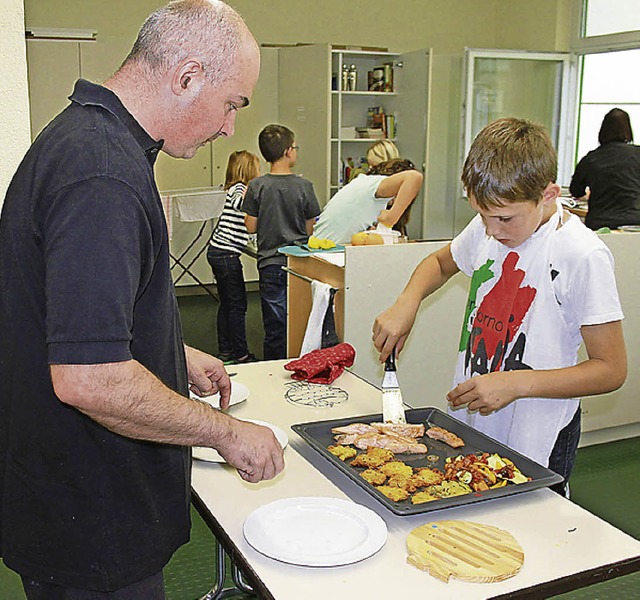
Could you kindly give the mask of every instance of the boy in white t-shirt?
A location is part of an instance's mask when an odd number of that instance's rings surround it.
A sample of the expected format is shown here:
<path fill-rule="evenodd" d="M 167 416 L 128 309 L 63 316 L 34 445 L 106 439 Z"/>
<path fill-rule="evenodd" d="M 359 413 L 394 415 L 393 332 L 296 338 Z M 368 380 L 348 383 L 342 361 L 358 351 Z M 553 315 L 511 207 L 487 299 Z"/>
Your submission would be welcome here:
<path fill-rule="evenodd" d="M 557 155 L 543 126 L 509 117 L 491 123 L 478 134 L 466 159 L 462 177 L 471 206 L 479 213 L 451 243 L 425 258 L 416 268 L 406 287 L 392 306 L 376 318 L 373 328 L 373 341 L 383 361 L 394 347 L 400 352 L 413 325 L 420 303 L 461 270 L 472 278 L 461 338 L 453 389 L 447 394 L 450 414 L 562 475 L 566 481 L 555 488 L 559 493 L 568 494 L 567 481 L 572 470 L 580 434 L 579 397 L 610 392 L 620 387 L 626 379 L 627 363 L 621 324 L 623 316 L 616 288 L 612 256 L 605 244 L 576 217 L 564 211 L 559 201 L 560 187 L 556 182 Z M 577 352 L 583 341 L 589 358 L 578 363 Z"/>

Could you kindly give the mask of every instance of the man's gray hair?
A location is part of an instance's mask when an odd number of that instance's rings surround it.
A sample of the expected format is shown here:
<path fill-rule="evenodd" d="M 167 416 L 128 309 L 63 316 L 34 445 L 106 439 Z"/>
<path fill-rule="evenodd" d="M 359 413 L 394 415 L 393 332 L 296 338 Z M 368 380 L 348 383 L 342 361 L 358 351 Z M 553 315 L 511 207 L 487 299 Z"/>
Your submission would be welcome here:
<path fill-rule="evenodd" d="M 231 74 L 240 46 L 248 31 L 243 20 L 237 12 L 225 3 L 218 0 L 175 0 L 153 12 L 142 25 L 131 51 L 123 63 L 123 67 L 130 63 L 144 63 L 151 73 L 159 73 L 170 69 L 186 58 L 193 57 L 201 61 L 208 79 L 215 84 L 223 83 Z"/>

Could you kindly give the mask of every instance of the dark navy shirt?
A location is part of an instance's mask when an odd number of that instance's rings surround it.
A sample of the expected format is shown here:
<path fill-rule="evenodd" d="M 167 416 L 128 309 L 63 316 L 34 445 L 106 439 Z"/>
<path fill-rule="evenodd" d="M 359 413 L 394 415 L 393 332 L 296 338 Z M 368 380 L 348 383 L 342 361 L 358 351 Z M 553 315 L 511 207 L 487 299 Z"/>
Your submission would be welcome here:
<path fill-rule="evenodd" d="M 179 317 L 170 270 L 167 228 L 153 173 L 154 160 L 163 143 L 152 140 L 109 89 L 79 79 L 71 97 L 71 104 L 38 136 L 19 167 L 9 187 L 0 219 L 0 547 L 7 566 L 33 579 L 86 589 L 113 590 L 160 571 L 177 547 L 189 540 L 189 452 L 183 448 L 134 440 L 112 433 L 80 412 L 57 400 L 49 376 L 49 364 L 98 364 L 136 359 L 172 389 L 187 394 L 187 378 Z"/>
<path fill-rule="evenodd" d="M 610 142 L 591 151 L 581 159 L 576 168 L 570 186 L 570 192 L 575 197 L 582 197 L 585 193 L 585 188 L 589 185 L 590 193 L 585 224 L 594 230 L 604 227 L 615 228 L 626 225 L 640 225 L 640 147 L 622 142 Z"/>

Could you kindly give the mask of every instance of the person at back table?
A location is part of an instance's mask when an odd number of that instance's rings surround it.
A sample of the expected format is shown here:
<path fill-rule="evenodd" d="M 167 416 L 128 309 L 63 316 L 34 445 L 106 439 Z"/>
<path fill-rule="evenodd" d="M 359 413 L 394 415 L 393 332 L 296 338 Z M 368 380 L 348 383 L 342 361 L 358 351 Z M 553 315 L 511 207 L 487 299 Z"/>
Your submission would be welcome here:
<path fill-rule="evenodd" d="M 382 139 L 376 141 L 369 146 L 366 153 L 366 159 L 369 169 L 375 167 L 381 163 L 391 160 L 400 158 L 400 154 L 398 149 L 392 140 L 386 139 Z"/>
<path fill-rule="evenodd" d="M 212 235 L 207 253 L 207 259 L 212 269 L 216 284 L 219 300 L 217 315 L 218 358 L 226 363 L 237 364 L 256 361 L 255 356 L 249 352 L 246 334 L 247 297 L 246 293 L 243 268 L 240 256 L 248 241 L 249 234 L 244 223 L 244 215 L 240 209 L 249 182 L 260 175 L 259 158 L 250 152 L 244 150 L 234 152 L 229 156 L 224 187 L 227 192 L 223 209 Z"/>
<path fill-rule="evenodd" d="M 614 108 L 605 115 L 598 136 L 600 146 L 583 157 L 577 165 L 570 184 L 570 193 L 579 200 L 588 200 L 588 211 L 584 222 L 589 228 L 596 230 L 602 227 L 616 228 L 628 225 L 640 225 L 640 147 L 633 144 L 633 134 L 628 113 L 622 109 Z"/>
<path fill-rule="evenodd" d="M 311 234 L 315 219 L 320 213 L 320 208 L 311 182 L 292 173 L 292 169 L 296 163 L 299 147 L 295 145 L 295 134 L 287 127 L 277 124 L 266 125 L 259 135 L 259 148 L 265 160 L 270 163 L 270 172 L 250 182 L 241 209 L 245 214 L 245 223 L 249 233 L 257 233 L 259 283 L 264 331 L 263 358 L 269 360 L 286 358 L 286 337 L 287 287 L 286 274 L 281 268 L 286 265 L 286 256 L 278 252 L 278 248 L 299 242 L 306 243 Z"/>
<path fill-rule="evenodd" d="M 314 235 L 319 238 L 328 238 L 339 244 L 350 243 L 353 234 L 375 227 L 378 223 L 397 230 L 406 236 L 406 227 L 410 214 L 412 204 L 422 188 L 423 176 L 409 160 L 397 158 L 380 163 L 370 169 L 367 174 L 361 174 L 339 190 L 327 203 L 313 229 Z"/>
<path fill-rule="evenodd" d="M 394 304 L 374 320 L 373 341 L 383 361 L 394 348 L 400 353 L 413 326 L 421 302 L 461 271 L 472 278 L 462 328 L 453 388 L 448 394 L 449 414 L 562 475 L 565 481 L 554 488 L 558 493 L 568 494 L 567 482 L 573 467 L 580 434 L 580 396 L 610 393 L 624 383 L 628 369 L 621 323 L 622 313 L 616 287 L 613 259 L 607 246 L 575 216 L 565 211 L 559 201 L 560 187 L 557 183 L 557 154 L 544 127 L 521 119 L 500 119 L 486 126 L 473 142 L 463 168 L 462 179 L 472 208 L 479 213 L 453 241 L 422 260 Z M 588 358 L 578 363 L 578 349 L 583 341 Z"/>
<path fill-rule="evenodd" d="M 129 55 L 104 85 L 78 79 L 68 105 L 34 141 L 9 184 L 0 219 L 0 553 L 6 565 L 20 574 L 28 600 L 71 599 L 164 600 L 163 569 L 175 551 L 190 539 L 191 446 L 214 447 L 246 482 L 274 478 L 284 467 L 283 450 L 270 429 L 235 419 L 206 403 L 189 399 L 189 390 L 205 397 L 219 392 L 221 409 L 229 406 L 231 383 L 221 361 L 184 344 L 177 301 L 171 276 L 167 225 L 154 174 L 154 163 L 160 150 L 175 158 L 192 158 L 199 148 L 221 136 L 233 136 L 236 112 L 249 104 L 259 73 L 260 49 L 243 20 L 230 6 L 216 0 L 179 0 L 157 9 L 144 23 Z"/>

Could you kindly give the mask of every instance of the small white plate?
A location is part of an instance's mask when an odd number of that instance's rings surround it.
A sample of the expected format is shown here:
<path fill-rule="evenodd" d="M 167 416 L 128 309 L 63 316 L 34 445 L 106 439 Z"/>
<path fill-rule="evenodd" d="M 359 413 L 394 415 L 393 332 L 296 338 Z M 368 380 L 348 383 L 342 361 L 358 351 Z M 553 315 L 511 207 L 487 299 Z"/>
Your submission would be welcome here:
<path fill-rule="evenodd" d="M 298 497 L 275 501 L 261 507 L 249 515 L 244 523 L 243 531 L 245 539 L 257 551 L 271 558 L 287 563 L 306 566 L 325 567 L 351 564 L 372 556 L 385 545 L 387 537 L 387 528 L 383 519 L 370 509 L 347 500 L 328 497 Z"/>
<path fill-rule="evenodd" d="M 207 447 L 193 447 L 192 451 L 192 455 L 194 459 L 210 462 L 223 463 L 227 462 L 225 460 L 215 449 Z M 267 427 L 272 430 L 283 449 L 287 446 L 289 440 L 286 432 L 274 425 L 263 421 L 250 419 L 242 419 L 245 421 Z"/>
<path fill-rule="evenodd" d="M 617 228 L 622 231 L 633 232 L 640 232 L 640 225 L 624 225 L 626 226 L 621 226 Z"/>
<path fill-rule="evenodd" d="M 232 381 L 230 406 L 237 404 L 244 401 L 248 398 L 250 392 L 248 387 L 241 383 Z M 206 397 L 200 396 L 190 391 L 189 394 L 191 399 L 199 400 L 208 404 L 217 409 L 220 409 L 220 394 L 218 393 Z"/>

